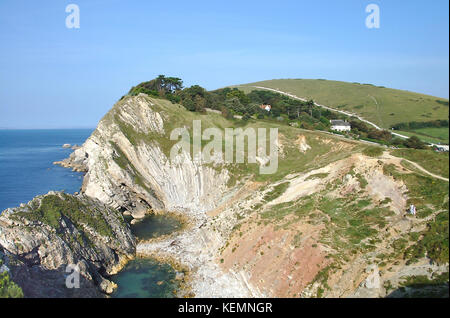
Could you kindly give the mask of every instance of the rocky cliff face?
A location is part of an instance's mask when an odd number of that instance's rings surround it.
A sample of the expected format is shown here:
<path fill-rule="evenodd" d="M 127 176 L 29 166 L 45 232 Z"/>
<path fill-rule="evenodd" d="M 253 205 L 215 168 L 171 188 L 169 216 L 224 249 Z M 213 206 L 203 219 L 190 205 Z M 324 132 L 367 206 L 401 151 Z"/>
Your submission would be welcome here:
<path fill-rule="evenodd" d="M 112 207 L 128 211 L 135 217 L 139 218 L 149 211 L 170 210 L 184 208 L 204 211 L 214 208 L 221 199 L 227 188 L 228 172 L 224 169 L 219 171 L 211 167 L 201 165 L 192 160 L 188 153 L 180 153 L 178 159 L 187 159 L 181 164 L 173 164 L 168 159 L 171 128 L 193 124 L 176 117 L 172 104 L 167 101 L 152 99 L 145 95 L 126 97 L 116 105 L 100 122 L 96 130 L 80 149 L 76 150 L 62 165 L 87 172 L 83 185 L 83 193 L 97 199 Z"/>
<path fill-rule="evenodd" d="M 84 195 L 70 195 L 62 193 L 50 193 L 44 196 L 39 196 L 18 208 L 5 210 L 0 216 L 0 248 L 4 251 L 6 266 L 10 269 L 12 278 L 23 289 L 25 297 L 100 297 L 104 295 L 100 292 L 111 293 L 115 285 L 107 279 L 111 275 L 116 273 L 126 261 L 135 255 L 135 240 L 128 226 L 119 212 L 106 206 L 97 200 L 89 198 Z M 66 278 L 77 266 L 80 274 L 80 288 L 66 288 Z M 75 266 L 68 269 L 68 265 Z"/>

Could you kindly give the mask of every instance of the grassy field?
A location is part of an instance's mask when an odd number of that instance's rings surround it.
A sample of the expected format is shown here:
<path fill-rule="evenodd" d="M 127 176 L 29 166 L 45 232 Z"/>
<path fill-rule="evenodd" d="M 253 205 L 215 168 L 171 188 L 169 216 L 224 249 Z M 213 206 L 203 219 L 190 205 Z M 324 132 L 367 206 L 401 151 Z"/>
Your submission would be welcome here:
<path fill-rule="evenodd" d="M 358 114 L 384 128 L 390 128 L 391 125 L 402 122 L 419 121 L 429 121 L 439 119 L 448 119 L 449 108 L 447 99 L 440 98 L 412 92 L 380 87 L 368 84 L 353 83 L 324 80 L 296 79 L 284 79 L 280 80 L 274 80 L 264 81 L 241 85 L 239 87 L 247 91 L 253 90 L 248 86 L 261 86 L 276 89 L 294 94 L 300 97 L 311 99 L 321 104 L 335 108 L 352 112 Z"/>
<path fill-rule="evenodd" d="M 414 132 L 418 134 L 435 138 L 442 141 L 446 143 L 448 143 L 449 139 L 449 128 L 447 127 L 436 128 L 428 127 L 430 128 L 425 128 L 414 130 Z"/>
<path fill-rule="evenodd" d="M 438 143 L 447 144 L 449 143 L 449 128 L 445 127 L 441 127 L 443 128 L 427 128 L 419 129 L 412 131 L 396 131 L 396 132 L 409 137 L 414 135 L 416 136 L 424 142 L 440 144 Z"/>

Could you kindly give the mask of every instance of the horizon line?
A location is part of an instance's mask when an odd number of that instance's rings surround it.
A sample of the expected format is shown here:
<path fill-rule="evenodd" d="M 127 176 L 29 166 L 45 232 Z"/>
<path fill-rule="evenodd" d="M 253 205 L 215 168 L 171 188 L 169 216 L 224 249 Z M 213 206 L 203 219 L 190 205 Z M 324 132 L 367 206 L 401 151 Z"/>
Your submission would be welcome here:
<path fill-rule="evenodd" d="M 45 128 L 41 127 L 29 128 L 18 128 L 4 127 L 0 127 L 0 130 L 74 130 L 78 129 L 89 130 L 94 130 L 97 128 L 95 127 L 57 127 Z"/>

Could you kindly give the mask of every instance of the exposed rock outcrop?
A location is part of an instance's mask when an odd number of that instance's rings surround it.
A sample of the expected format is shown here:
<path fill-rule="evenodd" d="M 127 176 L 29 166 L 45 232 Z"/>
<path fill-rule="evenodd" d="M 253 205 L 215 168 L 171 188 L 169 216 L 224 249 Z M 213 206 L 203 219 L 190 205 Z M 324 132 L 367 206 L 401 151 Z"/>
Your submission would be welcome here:
<path fill-rule="evenodd" d="M 69 158 L 59 163 L 66 167 L 71 167 L 78 171 L 87 171 L 83 185 L 83 192 L 90 197 L 96 198 L 112 207 L 129 211 L 136 218 L 141 218 L 150 210 L 173 210 L 181 207 L 204 211 L 214 208 L 221 199 L 227 188 L 226 184 L 229 178 L 228 171 L 224 169 L 219 171 L 213 167 L 202 165 L 183 152 L 172 162 L 168 160 L 168 148 L 171 144 L 170 137 L 171 129 L 177 127 L 173 112 L 165 108 L 167 101 L 155 100 L 143 95 L 123 98 L 101 121 L 97 128 L 81 148 L 75 150 Z M 187 122 L 180 121 L 181 128 Z"/>
<path fill-rule="evenodd" d="M 25 297 L 100 297 L 113 291 L 115 285 L 108 280 L 109 275 L 117 273 L 125 263 L 135 255 L 135 240 L 128 226 L 119 212 L 106 206 L 97 200 L 81 195 L 74 196 L 62 193 L 52 192 L 46 195 L 36 197 L 27 204 L 17 208 L 5 210 L 0 216 L 0 244 L 13 280 L 23 289 Z M 78 270 L 80 274 L 80 288 L 66 288 L 66 276 Z"/>

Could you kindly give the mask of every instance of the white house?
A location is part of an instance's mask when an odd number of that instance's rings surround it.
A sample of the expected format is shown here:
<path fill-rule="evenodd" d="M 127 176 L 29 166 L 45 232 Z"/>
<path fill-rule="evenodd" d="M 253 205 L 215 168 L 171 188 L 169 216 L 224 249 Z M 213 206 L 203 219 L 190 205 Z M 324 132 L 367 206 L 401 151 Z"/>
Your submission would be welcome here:
<path fill-rule="evenodd" d="M 331 129 L 337 131 L 343 132 L 344 131 L 349 131 L 351 130 L 351 126 L 349 122 L 341 120 L 331 120 Z"/>
<path fill-rule="evenodd" d="M 261 107 L 260 108 L 265 110 L 269 112 L 271 111 L 272 106 L 268 104 L 266 105 L 267 104 L 263 104 L 259 106 Z"/>

